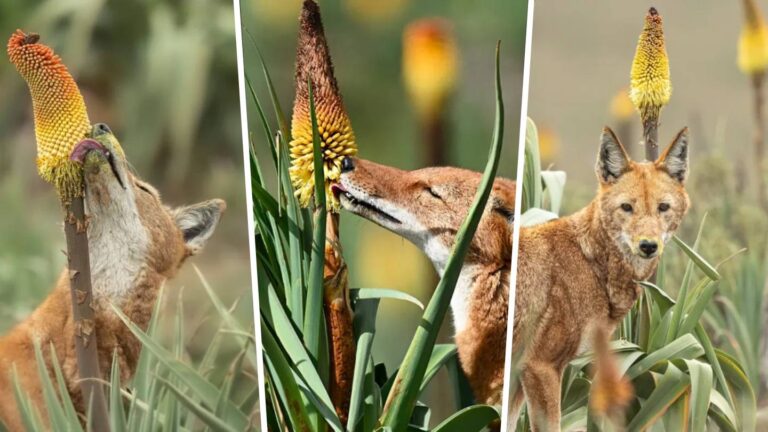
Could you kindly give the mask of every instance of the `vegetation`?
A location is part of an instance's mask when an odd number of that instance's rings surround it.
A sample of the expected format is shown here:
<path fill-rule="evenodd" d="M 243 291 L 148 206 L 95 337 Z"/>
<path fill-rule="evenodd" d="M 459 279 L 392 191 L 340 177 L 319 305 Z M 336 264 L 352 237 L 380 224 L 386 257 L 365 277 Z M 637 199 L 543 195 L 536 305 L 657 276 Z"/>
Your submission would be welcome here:
<path fill-rule="evenodd" d="M 289 131 L 266 65 L 262 65 L 277 125 L 276 133 L 268 120 L 264 105 L 248 81 L 252 98 L 257 108 L 265 136 L 270 145 L 272 163 L 280 183 L 275 194 L 267 189 L 259 156 L 252 150 L 251 161 L 256 229 L 260 313 L 265 369 L 266 398 L 268 427 L 275 430 L 331 430 L 368 431 L 376 429 L 389 430 L 429 430 L 430 408 L 417 400 L 439 369 L 448 367 L 455 390 L 455 396 L 464 408 L 431 430 L 480 430 L 500 415 L 494 408 L 483 405 L 470 405 L 471 395 L 457 367 L 456 349 L 453 344 L 435 345 L 436 336 L 447 310 L 464 256 L 488 197 L 499 159 L 503 129 L 503 111 L 497 53 L 497 113 L 492 147 L 482 184 L 468 217 L 457 236 L 457 243 L 444 275 L 428 305 L 424 308 L 423 323 L 417 330 L 407 354 L 396 372 L 390 374 L 383 365 L 375 362 L 371 350 L 376 331 L 376 315 L 380 300 L 385 298 L 409 301 L 420 307 L 418 300 L 401 292 L 385 289 L 359 288 L 351 289 L 357 349 L 349 419 L 346 425 L 341 423 L 333 408 L 326 387 L 328 376 L 328 358 L 325 321 L 322 314 L 310 322 L 306 322 L 307 299 L 312 297 L 309 291 L 322 289 L 322 274 L 309 271 L 323 258 L 324 231 L 313 224 L 310 211 L 300 208 L 289 179 L 287 147 Z M 309 336 L 303 329 L 323 335 L 320 345 L 315 351 L 306 343 Z M 310 109 L 313 122 L 315 160 L 319 160 L 319 146 L 314 109 Z M 322 181 L 314 187 L 320 203 L 325 202 Z"/>
<path fill-rule="evenodd" d="M 205 319 L 217 321 L 216 328 L 201 358 L 192 360 L 187 348 L 190 337 L 199 337 L 200 328 L 189 328 L 180 296 L 176 301 L 176 313 L 172 316 L 164 316 L 162 301 L 158 302 L 148 329 L 144 331 L 133 323 L 115 306 L 115 312 L 141 342 L 143 347 L 135 374 L 126 387 L 122 387 L 119 382 L 120 370 L 118 362 L 113 363 L 110 373 L 109 392 L 109 421 L 112 432 L 168 430 L 193 431 L 206 429 L 231 432 L 257 429 L 259 424 L 258 401 L 258 382 L 253 331 L 249 323 L 241 323 L 233 314 L 234 305 L 229 307 L 223 303 L 200 273 L 200 280 L 209 298 L 214 313 Z M 65 387 L 54 348 L 36 345 L 37 365 L 43 365 L 44 356 L 52 358 L 55 373 L 51 374 L 43 367 L 39 368 L 46 405 L 42 414 L 49 419 L 51 430 L 81 431 L 89 429 L 88 419 L 84 428 Z M 31 431 L 46 430 L 40 412 L 31 405 L 22 387 L 16 381 L 15 394 L 27 429 Z M 160 295 L 166 301 L 173 301 L 172 297 Z M 165 331 L 171 335 L 166 343 Z"/>

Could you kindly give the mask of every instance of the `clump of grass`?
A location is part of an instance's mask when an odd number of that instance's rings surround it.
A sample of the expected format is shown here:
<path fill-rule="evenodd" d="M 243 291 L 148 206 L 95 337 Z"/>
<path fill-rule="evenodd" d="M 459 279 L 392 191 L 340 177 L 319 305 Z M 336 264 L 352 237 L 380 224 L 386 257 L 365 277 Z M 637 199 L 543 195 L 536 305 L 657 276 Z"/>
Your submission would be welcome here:
<path fill-rule="evenodd" d="M 115 306 L 114 311 L 142 344 L 142 352 L 134 375 L 130 382 L 121 384 L 119 363 L 114 362 L 108 374 L 109 424 L 112 431 L 153 431 L 160 430 L 195 431 L 201 430 L 234 431 L 258 430 L 259 420 L 258 406 L 259 384 L 256 374 L 256 354 L 252 324 L 239 322 L 233 314 L 234 307 L 225 306 L 200 273 L 201 282 L 208 296 L 216 323 L 214 333 L 203 356 L 194 362 L 189 358 L 185 348 L 192 332 L 186 325 L 181 295 L 175 299 L 160 295 L 164 301 L 177 301 L 174 316 L 162 317 L 163 301 L 158 301 L 148 328 L 144 330 L 135 325 Z M 66 390 L 59 363 L 53 347 L 36 345 L 35 350 L 38 365 L 44 365 L 44 358 L 50 358 L 54 371 L 39 367 L 46 405 L 40 410 L 32 406 L 23 388 L 16 381 L 15 394 L 27 430 L 45 430 L 43 418 L 48 418 L 50 430 L 89 431 L 90 417 L 79 417 Z M 165 333 L 171 334 L 171 338 L 164 338 Z"/>

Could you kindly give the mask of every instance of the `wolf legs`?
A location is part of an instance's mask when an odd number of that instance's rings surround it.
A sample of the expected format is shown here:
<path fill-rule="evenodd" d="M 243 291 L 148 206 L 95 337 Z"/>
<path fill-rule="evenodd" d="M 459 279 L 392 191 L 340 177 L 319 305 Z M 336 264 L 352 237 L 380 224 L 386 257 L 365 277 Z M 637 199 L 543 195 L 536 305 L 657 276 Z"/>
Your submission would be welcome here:
<path fill-rule="evenodd" d="M 523 387 L 527 400 L 529 416 L 531 420 L 532 430 L 536 432 L 560 432 L 560 399 L 562 370 L 549 362 L 529 360 L 522 371 L 522 379 Z"/>

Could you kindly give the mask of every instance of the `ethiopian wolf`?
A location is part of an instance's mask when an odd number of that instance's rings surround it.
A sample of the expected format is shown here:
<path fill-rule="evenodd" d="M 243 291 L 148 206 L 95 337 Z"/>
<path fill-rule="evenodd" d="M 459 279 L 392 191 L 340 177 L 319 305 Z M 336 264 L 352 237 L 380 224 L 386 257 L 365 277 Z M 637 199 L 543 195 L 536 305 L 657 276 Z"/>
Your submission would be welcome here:
<path fill-rule="evenodd" d="M 147 326 L 162 284 L 174 275 L 187 258 L 200 252 L 214 231 L 225 205 L 223 200 L 212 200 L 186 207 L 172 209 L 165 206 L 154 188 L 141 180 L 128 169 L 128 162 L 108 144 L 114 139 L 109 128 L 102 124 L 94 127 L 93 138 L 82 141 L 74 150 L 72 157 L 84 165 L 85 195 L 95 318 L 94 328 L 98 345 L 100 370 L 108 381 L 114 352 L 117 357 L 123 382 L 134 374 L 142 345 L 111 309 L 111 305 L 118 307 L 135 323 L 143 328 Z M 81 415 L 86 411 L 78 383 L 79 378 L 75 348 L 76 333 L 72 313 L 69 272 L 65 270 L 49 295 L 35 311 L 0 339 L 0 422 L 13 431 L 23 430 L 20 415 L 14 396 L 12 374 L 14 367 L 23 391 L 28 393 L 39 412 L 44 413 L 43 395 L 34 352 L 34 339 L 38 340 L 45 354 L 48 370 L 52 371 L 48 347 L 53 346 L 60 362 L 67 388 Z"/>

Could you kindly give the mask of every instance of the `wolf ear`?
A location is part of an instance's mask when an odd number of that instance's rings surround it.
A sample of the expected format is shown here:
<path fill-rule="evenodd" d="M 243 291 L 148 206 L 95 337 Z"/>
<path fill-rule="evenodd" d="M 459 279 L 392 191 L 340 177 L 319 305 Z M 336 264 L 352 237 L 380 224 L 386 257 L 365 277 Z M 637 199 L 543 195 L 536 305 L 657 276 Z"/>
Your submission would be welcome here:
<path fill-rule="evenodd" d="M 506 219 L 510 226 L 514 223 L 514 213 L 515 203 L 516 185 L 514 181 L 501 178 L 497 178 L 494 183 L 492 191 L 492 196 L 490 202 L 490 206 L 491 210 Z"/>
<path fill-rule="evenodd" d="M 684 183 L 688 172 L 688 144 L 689 138 L 688 128 L 684 127 L 677 135 L 673 141 L 662 154 L 655 163 L 656 166 L 664 170 L 681 183 Z"/>
<path fill-rule="evenodd" d="M 601 183 L 613 183 L 624 173 L 628 171 L 630 159 L 626 151 L 612 130 L 608 127 L 604 127 L 601 137 L 600 147 L 595 168 L 597 176 Z"/>
<path fill-rule="evenodd" d="M 213 233 L 226 206 L 225 202 L 219 199 L 215 199 L 196 204 L 175 209 L 173 212 L 174 219 L 176 224 L 182 232 L 185 243 L 191 255 L 199 253 Z"/>

